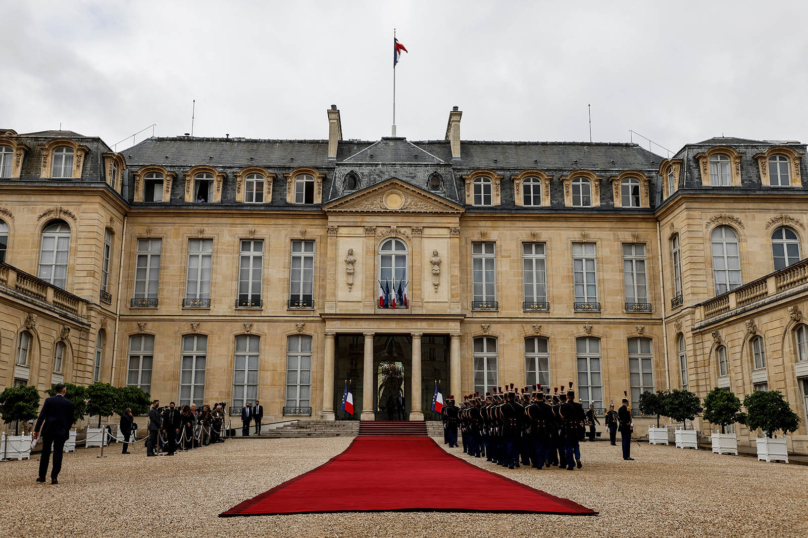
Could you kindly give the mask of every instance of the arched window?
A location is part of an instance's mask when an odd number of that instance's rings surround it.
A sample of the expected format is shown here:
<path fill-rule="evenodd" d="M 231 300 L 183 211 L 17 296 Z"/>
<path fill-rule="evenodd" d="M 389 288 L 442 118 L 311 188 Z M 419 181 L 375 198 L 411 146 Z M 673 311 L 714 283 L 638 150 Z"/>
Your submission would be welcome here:
<path fill-rule="evenodd" d="M 594 404 L 596 409 L 603 408 L 602 382 L 601 367 L 600 344 L 600 339 L 589 337 L 576 338 L 577 371 L 580 402 L 586 407 L 590 404 Z"/>
<path fill-rule="evenodd" d="M 714 282 L 716 295 L 720 295 L 741 285 L 741 276 L 738 239 L 734 230 L 727 226 L 719 226 L 713 230 L 711 235 L 712 249 Z"/>
<path fill-rule="evenodd" d="M 797 349 L 797 360 L 801 362 L 808 361 L 808 327 L 803 324 L 798 327 L 796 331 Z"/>
<path fill-rule="evenodd" d="M 730 160 L 728 156 L 723 154 L 717 154 L 710 157 L 710 177 L 712 186 L 730 186 L 731 184 Z"/>
<path fill-rule="evenodd" d="M 301 414 L 292 410 L 311 407 L 311 371 L 312 349 L 312 337 L 305 336 L 290 336 L 287 341 L 287 358 L 286 403 L 285 407 L 292 408 L 287 414 Z M 287 413 L 286 408 L 283 413 Z"/>
<path fill-rule="evenodd" d="M 305 174 L 301 174 L 295 177 L 295 204 L 313 204 L 315 198 L 314 193 L 315 187 L 313 175 Z"/>
<path fill-rule="evenodd" d="M 639 403 L 640 395 L 647 391 L 654 393 L 653 363 L 651 339 L 645 338 L 630 338 L 628 341 L 630 384 L 631 392 L 631 402 L 633 407 L 638 407 Z"/>
<path fill-rule="evenodd" d="M 239 413 L 247 402 L 253 402 L 257 399 L 260 340 L 259 336 L 245 335 L 236 336 L 233 382 L 232 413 Z"/>
<path fill-rule="evenodd" d="M 524 180 L 522 185 L 523 193 L 523 205 L 529 207 L 536 207 L 542 205 L 542 186 L 540 178 L 530 177 Z"/>
<path fill-rule="evenodd" d="M 38 277 L 60 288 L 65 288 L 66 282 L 70 241 L 70 227 L 63 221 L 57 220 L 52 222 L 43 230 L 42 235 Z"/>
<path fill-rule="evenodd" d="M 591 200 L 591 184 L 588 179 L 579 177 L 572 180 L 572 207 L 590 207 L 592 203 Z"/>
<path fill-rule="evenodd" d="M 550 382 L 549 346 L 547 338 L 537 337 L 525 338 L 526 385 L 531 386 L 536 384 L 540 384 L 544 386 L 549 386 Z"/>
<path fill-rule="evenodd" d="M 678 355 L 680 370 L 682 390 L 687 390 L 689 384 L 688 381 L 687 358 L 686 353 L 686 343 L 684 335 L 680 334 L 678 340 Z"/>
<path fill-rule="evenodd" d="M 93 372 L 93 382 L 100 382 L 101 367 L 103 358 L 103 349 L 105 337 L 104 336 L 104 330 L 99 330 L 97 337 L 95 351 L 95 356 Z"/>
<path fill-rule="evenodd" d="M 212 173 L 199 173 L 194 176 L 195 190 L 195 196 L 194 200 L 198 203 L 209 203 L 213 201 L 213 192 L 214 178 Z"/>
<path fill-rule="evenodd" d="M 0 146 L 0 178 L 8 178 L 11 176 L 13 157 L 13 152 L 11 147 L 7 146 Z"/>
<path fill-rule="evenodd" d="M 7 249 L 8 245 L 9 227 L 4 221 L 0 220 L 0 263 L 5 262 Z"/>
<path fill-rule="evenodd" d="M 406 244 L 398 239 L 388 239 L 380 245 L 379 254 L 379 281 L 384 293 L 379 296 L 386 295 L 387 301 L 380 301 L 380 306 L 387 308 L 405 308 L 408 302 L 407 293 L 408 250 Z"/>
<path fill-rule="evenodd" d="M 634 178 L 629 178 L 621 180 L 621 189 L 622 207 L 640 207 L 640 182 Z"/>
<path fill-rule="evenodd" d="M 429 190 L 434 192 L 443 190 L 443 184 L 441 175 L 437 173 L 433 173 L 429 178 L 428 185 Z"/>
<path fill-rule="evenodd" d="M 774 187 L 786 187 L 791 186 L 790 166 L 789 159 L 783 155 L 774 155 L 769 158 L 769 171 L 770 185 Z"/>
<path fill-rule="evenodd" d="M 764 345 L 764 341 L 761 336 L 757 336 L 752 339 L 752 346 L 751 346 L 753 358 L 753 365 L 755 370 L 764 369 L 766 368 L 765 352 Z"/>
<path fill-rule="evenodd" d="M 29 359 L 32 337 L 30 333 L 26 331 L 20 332 L 20 334 L 18 343 L 16 365 L 26 367 L 29 365 Z"/>
<path fill-rule="evenodd" d="M 150 335 L 134 335 L 130 337 L 127 377 L 127 386 L 135 386 L 140 388 L 150 394 L 153 363 L 154 340 L 154 336 Z"/>
<path fill-rule="evenodd" d="M 54 150 L 52 158 L 52 165 L 51 178 L 71 178 L 73 174 L 74 150 L 68 147 L 61 147 Z"/>
<path fill-rule="evenodd" d="M 674 195 L 676 185 L 675 184 L 675 177 L 672 165 L 667 172 L 667 186 L 668 196 Z"/>
<path fill-rule="evenodd" d="M 473 183 L 473 198 L 475 206 L 492 206 L 492 181 L 488 178 L 476 178 Z"/>
<path fill-rule="evenodd" d="M 728 365 L 726 348 L 725 346 L 721 346 L 717 348 L 716 352 L 718 363 L 718 369 L 719 377 L 728 377 Z"/>
<path fill-rule="evenodd" d="M 345 178 L 344 182 L 343 191 L 344 193 L 356 191 L 359 185 L 358 179 L 356 175 L 350 172 Z"/>
<path fill-rule="evenodd" d="M 52 373 L 57 374 L 63 374 L 65 351 L 65 346 L 62 342 L 57 342 L 54 352 L 54 357 Z"/>
<path fill-rule="evenodd" d="M 772 236 L 772 245 L 774 260 L 774 266 L 775 270 L 779 270 L 791 265 L 800 261 L 800 251 L 799 240 L 796 234 L 791 228 L 785 227 L 779 227 L 774 232 Z"/>
<path fill-rule="evenodd" d="M 264 203 L 265 179 L 263 175 L 255 173 L 252 174 L 248 174 L 245 179 L 245 195 L 244 199 L 245 203 Z"/>
<path fill-rule="evenodd" d="M 195 404 L 199 407 L 204 403 L 204 395 L 206 368 L 207 337 L 203 335 L 190 335 L 183 337 L 183 348 L 181 364 L 180 391 L 179 406 Z"/>
<path fill-rule="evenodd" d="M 498 385 L 497 348 L 497 342 L 496 338 L 490 337 L 479 337 L 474 339 L 473 344 L 474 380 L 474 390 L 482 395 L 491 391 L 491 388 Z"/>
<path fill-rule="evenodd" d="M 144 177 L 144 202 L 163 202 L 164 178 L 163 173 L 152 172 L 146 174 Z"/>

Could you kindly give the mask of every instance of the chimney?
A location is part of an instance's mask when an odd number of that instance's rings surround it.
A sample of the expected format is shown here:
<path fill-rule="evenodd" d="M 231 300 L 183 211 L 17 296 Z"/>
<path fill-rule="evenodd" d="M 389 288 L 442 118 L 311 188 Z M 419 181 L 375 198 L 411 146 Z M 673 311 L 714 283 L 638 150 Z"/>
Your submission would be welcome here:
<path fill-rule="evenodd" d="M 453 160 L 458 160 L 461 158 L 460 147 L 460 123 L 462 115 L 462 111 L 459 111 L 458 106 L 454 106 L 449 116 L 445 139 L 450 141 L 452 156 Z"/>
<path fill-rule="evenodd" d="M 336 105 L 331 105 L 331 109 L 327 111 L 329 122 L 329 132 L 328 155 L 328 160 L 335 160 L 337 155 L 338 142 L 342 140 L 342 131 L 341 126 L 340 113 Z"/>

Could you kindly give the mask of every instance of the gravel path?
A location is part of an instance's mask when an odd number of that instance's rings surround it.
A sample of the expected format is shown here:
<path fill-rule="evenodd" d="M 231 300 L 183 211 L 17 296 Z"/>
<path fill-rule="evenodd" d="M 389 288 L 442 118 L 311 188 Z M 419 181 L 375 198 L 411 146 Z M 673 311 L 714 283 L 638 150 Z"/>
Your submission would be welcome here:
<path fill-rule="evenodd" d="M 584 467 L 581 471 L 517 469 L 511 472 L 473 458 L 468 461 L 554 495 L 565 497 L 600 512 L 597 517 L 447 513 L 363 513 L 219 518 L 218 513 L 320 465 L 349 446 L 351 438 L 322 439 L 236 440 L 174 456 L 146 459 L 142 443 L 131 456 L 120 455 L 120 445 L 112 445 L 105 460 L 97 459 L 97 448 L 66 455 L 59 486 L 35 483 L 39 457 L 29 461 L 0 463 L 0 536 L 52 535 L 63 536 L 256 536 L 301 537 L 430 536 L 458 538 L 511 535 L 534 536 L 539 528 L 558 536 L 761 536 L 808 536 L 808 466 L 758 463 L 752 458 L 714 455 L 705 451 L 685 451 L 663 446 L 633 445 L 634 462 L 622 462 L 619 449 L 602 442 L 582 445 Z M 449 491 L 452 484 L 434 484 Z M 460 448 L 450 452 L 465 458 Z"/>

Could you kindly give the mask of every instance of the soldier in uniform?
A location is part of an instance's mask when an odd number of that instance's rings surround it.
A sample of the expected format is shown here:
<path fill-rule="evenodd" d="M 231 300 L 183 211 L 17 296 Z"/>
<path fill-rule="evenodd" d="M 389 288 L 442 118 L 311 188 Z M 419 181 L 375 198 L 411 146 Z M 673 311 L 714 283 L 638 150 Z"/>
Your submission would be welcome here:
<path fill-rule="evenodd" d="M 562 386 L 558 396 L 558 404 L 555 417 L 557 422 L 558 435 L 559 467 L 563 468 L 567 467 L 568 463 L 566 448 L 566 439 L 572 433 L 567 430 L 567 426 L 563 417 L 561 414 L 561 407 L 567 403 L 567 398 Z"/>
<path fill-rule="evenodd" d="M 610 407 L 605 416 L 605 424 L 609 432 L 610 438 L 610 442 L 612 446 L 616 446 L 617 417 L 617 414 L 614 409 L 614 405 L 610 403 Z"/>
<path fill-rule="evenodd" d="M 550 463 L 548 460 L 551 447 L 550 425 L 553 423 L 553 415 L 551 407 L 545 401 L 545 396 L 541 389 L 541 385 L 539 385 L 539 391 L 537 394 L 537 400 L 535 406 L 537 413 L 537 425 L 538 427 L 536 452 L 537 468 L 541 470 L 546 463 L 549 468 Z"/>
<path fill-rule="evenodd" d="M 520 408 L 516 402 L 516 395 L 512 383 L 508 393 L 508 400 L 502 407 L 502 415 L 504 426 L 503 432 L 505 445 L 505 457 L 509 469 L 514 469 L 518 462 L 518 454 L 516 445 L 521 429 L 521 421 Z M 522 416 L 524 411 L 521 411 Z"/>
<path fill-rule="evenodd" d="M 444 444 L 449 444 L 449 438 L 447 428 L 447 419 L 448 399 L 442 408 L 440 413 L 443 430 Z"/>
<path fill-rule="evenodd" d="M 478 458 L 482 456 L 481 437 L 481 428 L 482 424 L 480 407 L 482 406 L 479 397 L 479 393 L 475 393 L 470 411 L 471 427 L 472 452 L 471 455 Z"/>
<path fill-rule="evenodd" d="M 457 447 L 457 439 L 458 417 L 459 410 L 455 403 L 453 395 L 450 395 L 447 403 L 448 405 L 444 407 L 446 419 L 446 424 L 445 431 L 447 435 L 449 447 L 452 448 Z"/>
<path fill-rule="evenodd" d="M 531 456 L 530 427 L 530 422 L 527 416 L 527 408 L 531 403 L 529 391 L 529 387 L 523 387 L 520 401 L 518 403 L 521 408 L 521 428 L 519 441 L 519 453 L 522 465 L 527 466 L 531 466 Z"/>
<path fill-rule="evenodd" d="M 619 408 L 618 413 L 619 428 L 622 439 L 622 443 L 623 459 L 629 461 L 634 461 L 630 454 L 631 442 L 631 438 L 633 427 L 631 412 L 628 406 L 629 402 L 627 396 L 622 399 L 623 405 Z"/>
<path fill-rule="evenodd" d="M 469 453 L 468 434 L 467 422 L 468 400 L 468 396 L 464 396 L 464 400 L 461 408 L 459 414 L 461 430 L 461 439 L 464 453 Z"/>
<path fill-rule="evenodd" d="M 568 470 L 574 470 L 576 463 L 578 468 L 582 467 L 580 459 L 579 432 L 584 419 L 582 408 L 574 402 L 574 391 L 570 388 L 566 396 L 566 402 L 560 406 L 560 414 L 564 422 L 565 436 L 565 450 Z"/>

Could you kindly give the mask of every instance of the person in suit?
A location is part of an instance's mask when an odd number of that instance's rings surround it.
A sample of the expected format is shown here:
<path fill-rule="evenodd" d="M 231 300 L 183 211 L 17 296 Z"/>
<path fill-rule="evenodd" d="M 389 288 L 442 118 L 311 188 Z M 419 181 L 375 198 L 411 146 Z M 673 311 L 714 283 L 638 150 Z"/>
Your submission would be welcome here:
<path fill-rule="evenodd" d="M 595 408 L 593 403 L 589 405 L 589 409 L 586 413 L 586 422 L 589 428 L 589 441 L 595 441 L 596 433 L 595 423 L 601 425 L 595 413 Z"/>
<path fill-rule="evenodd" d="M 179 410 L 175 409 L 175 402 L 170 402 L 168 409 L 164 411 L 162 429 L 166 436 L 166 450 L 168 456 L 174 456 L 176 449 L 176 442 L 177 436 L 180 432 L 181 423 Z"/>
<path fill-rule="evenodd" d="M 255 425 L 255 431 L 256 435 L 261 435 L 261 424 L 263 416 L 263 407 L 257 399 L 253 408 L 253 421 Z"/>
<path fill-rule="evenodd" d="M 628 400 L 627 397 L 622 400 L 623 405 L 619 408 L 618 413 L 619 429 L 622 439 L 623 460 L 634 461 L 630 454 L 631 440 L 633 425 L 630 411 L 628 407 Z"/>
<path fill-rule="evenodd" d="M 396 411 L 399 420 L 405 420 L 404 415 L 405 414 L 406 402 L 403 391 L 399 391 L 395 404 L 396 404 Z"/>
<path fill-rule="evenodd" d="M 147 456 L 150 457 L 156 456 L 155 450 L 157 446 L 159 434 L 161 429 L 161 418 L 158 410 L 159 404 L 159 400 L 154 400 L 149 411 L 149 422 L 148 426 L 149 438 L 147 444 Z"/>
<path fill-rule="evenodd" d="M 69 400 L 65 398 L 66 388 L 64 384 L 58 384 L 54 387 L 55 395 L 46 399 L 33 431 L 33 438 L 37 439 L 42 428 L 42 451 L 37 482 L 45 482 L 51 451 L 53 451 L 53 466 L 51 472 L 52 484 L 58 484 L 58 476 L 61 470 L 65 442 L 69 439 L 70 428 L 74 420 L 74 404 Z"/>
<path fill-rule="evenodd" d="M 131 454 L 128 451 L 128 442 L 131 436 L 132 429 L 133 425 L 133 414 L 131 409 L 127 408 L 124 413 L 121 417 L 119 428 L 122 434 L 124 440 L 123 445 L 122 454 Z"/>
<path fill-rule="evenodd" d="M 250 435 L 249 430 L 250 422 L 253 417 L 252 407 L 250 402 L 247 402 L 245 407 L 242 409 L 241 418 L 243 426 L 242 431 L 242 435 L 246 437 Z"/>

